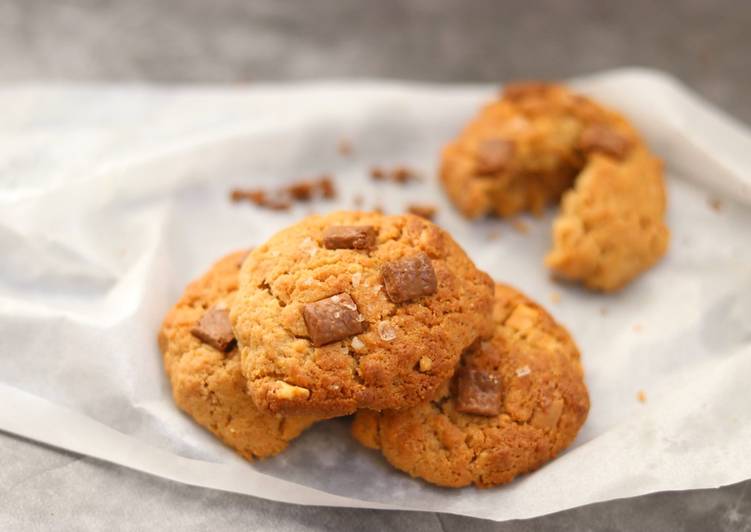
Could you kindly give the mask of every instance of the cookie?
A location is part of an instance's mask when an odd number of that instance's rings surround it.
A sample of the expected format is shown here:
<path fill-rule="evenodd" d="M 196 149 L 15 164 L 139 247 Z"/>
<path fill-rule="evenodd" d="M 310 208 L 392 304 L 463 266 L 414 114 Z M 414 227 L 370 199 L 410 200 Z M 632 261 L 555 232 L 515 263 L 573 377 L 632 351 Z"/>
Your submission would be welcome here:
<path fill-rule="evenodd" d="M 313 417 L 293 416 L 286 417 L 262 412 L 255 406 L 246 390 L 247 383 L 241 371 L 239 353 L 235 343 L 229 319 L 229 308 L 236 293 L 240 264 L 248 252 L 237 252 L 222 258 L 203 276 L 189 285 L 181 298 L 165 317 L 158 338 L 166 371 L 172 386 L 174 402 L 185 412 L 248 460 L 266 457 L 279 453 L 296 437 L 317 419 Z"/>
<path fill-rule="evenodd" d="M 544 263 L 560 278 L 581 282 L 590 288 L 605 291 L 618 290 L 643 271 L 655 264 L 666 252 L 669 236 L 665 222 L 666 196 L 661 162 L 653 156 L 640 136 L 624 117 L 558 85 L 538 83 L 508 85 L 501 98 L 485 106 L 457 138 L 443 149 L 440 175 L 442 184 L 452 202 L 468 219 L 488 215 L 508 217 L 524 211 L 539 213 L 548 205 L 562 201 L 560 213 L 553 226 L 553 247 Z"/>
<path fill-rule="evenodd" d="M 357 412 L 352 428 L 354 437 L 365 446 L 380 450 L 388 461 L 398 469 L 437 485 L 449 487 L 460 487 L 472 484 L 483 488 L 510 482 L 518 475 L 536 469 L 553 458 L 573 441 L 589 411 L 589 400 L 577 347 L 565 329 L 542 308 L 512 287 L 499 284 L 495 287 L 494 336 L 489 341 L 479 341 L 465 352 L 454 378 L 443 386 L 433 400 L 406 410 L 377 412 L 365 410 Z"/>
<path fill-rule="evenodd" d="M 231 315 L 252 397 L 260 408 L 276 413 L 305 413 L 330 417 L 349 414 L 360 408 L 403 408 L 424 401 L 453 373 L 462 351 L 480 336 L 491 334 L 492 280 L 477 269 L 465 253 L 446 232 L 425 219 L 413 215 L 387 216 L 378 213 L 339 212 L 323 216 L 312 216 L 278 233 L 251 253 L 242 268 L 239 291 Z"/>

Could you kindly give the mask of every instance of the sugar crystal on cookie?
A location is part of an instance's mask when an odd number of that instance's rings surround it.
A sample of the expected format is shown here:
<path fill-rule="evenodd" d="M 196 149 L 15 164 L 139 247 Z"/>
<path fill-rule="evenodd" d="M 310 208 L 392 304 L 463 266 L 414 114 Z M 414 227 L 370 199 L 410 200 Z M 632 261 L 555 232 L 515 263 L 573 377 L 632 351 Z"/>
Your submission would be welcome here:
<path fill-rule="evenodd" d="M 191 331 L 191 334 L 205 343 L 224 353 L 234 341 L 234 337 L 229 316 L 229 309 L 220 305 L 215 305 L 204 314 Z"/>
<path fill-rule="evenodd" d="M 403 303 L 423 296 L 435 294 L 437 288 L 437 279 L 430 258 L 422 252 L 415 256 L 386 263 L 381 270 L 384 288 L 389 299 L 394 303 Z"/>
<path fill-rule="evenodd" d="M 486 416 L 495 416 L 501 413 L 501 381 L 495 374 L 477 369 L 463 368 L 457 371 L 456 392 L 456 410 L 463 413 Z"/>
<path fill-rule="evenodd" d="M 364 321 L 360 319 L 356 304 L 349 294 L 341 293 L 322 300 L 304 305 L 303 310 L 303 317 L 312 343 L 316 346 L 320 346 L 356 335 L 364 331 Z"/>

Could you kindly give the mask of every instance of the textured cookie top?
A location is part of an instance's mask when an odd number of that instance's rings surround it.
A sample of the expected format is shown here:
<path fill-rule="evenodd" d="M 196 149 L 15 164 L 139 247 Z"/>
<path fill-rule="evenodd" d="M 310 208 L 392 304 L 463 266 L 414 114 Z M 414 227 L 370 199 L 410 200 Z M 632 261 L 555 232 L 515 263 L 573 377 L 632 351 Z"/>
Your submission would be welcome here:
<path fill-rule="evenodd" d="M 376 213 L 340 212 L 324 216 L 312 216 L 281 232 L 251 253 L 242 268 L 239 293 L 230 313 L 241 350 L 244 369 L 255 404 L 274 412 L 305 412 L 328 416 L 345 415 L 359 408 L 383 409 L 411 406 L 429 397 L 453 372 L 462 351 L 479 336 L 491 334 L 492 280 L 478 269 L 447 233 L 424 219 L 412 215 L 386 216 Z"/>
<path fill-rule="evenodd" d="M 460 211 L 470 219 L 489 214 L 510 216 L 523 211 L 540 212 L 546 205 L 557 202 L 565 194 L 562 216 L 554 231 L 554 248 L 545 262 L 559 277 L 583 281 L 588 287 L 608 291 L 620 288 L 636 275 L 656 262 L 665 252 L 668 236 L 664 221 L 666 203 L 661 163 L 654 157 L 633 127 L 619 114 L 557 84 L 526 83 L 507 86 L 502 96 L 484 107 L 457 138 L 445 147 L 442 158 L 441 179 L 446 192 Z"/>
<path fill-rule="evenodd" d="M 174 400 L 179 407 L 247 459 L 267 457 L 283 450 L 289 442 L 315 421 L 312 417 L 284 417 L 258 411 L 247 392 L 247 383 L 240 369 L 240 356 L 235 344 L 230 325 L 228 311 L 237 289 L 240 264 L 248 252 L 238 252 L 228 255 L 219 261 L 204 275 L 189 285 L 178 302 L 166 315 L 158 337 L 166 371 L 172 386 Z"/>
<path fill-rule="evenodd" d="M 574 439 L 588 412 L 589 401 L 576 345 L 567 332 L 543 309 L 513 288 L 498 283 L 494 311 L 495 333 L 491 340 L 477 343 L 464 353 L 459 370 L 432 401 L 404 410 L 378 413 L 364 410 L 357 413 L 352 433 L 364 445 L 381 450 L 390 463 L 400 470 L 442 486 L 459 487 L 471 484 L 487 487 L 509 482 L 518 474 L 533 470 L 552 459 Z"/>

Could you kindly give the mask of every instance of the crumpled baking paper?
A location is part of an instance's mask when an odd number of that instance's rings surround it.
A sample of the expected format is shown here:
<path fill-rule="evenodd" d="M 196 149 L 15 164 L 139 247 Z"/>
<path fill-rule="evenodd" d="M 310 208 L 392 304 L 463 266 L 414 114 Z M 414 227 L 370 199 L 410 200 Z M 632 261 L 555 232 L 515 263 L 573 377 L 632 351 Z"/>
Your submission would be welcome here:
<path fill-rule="evenodd" d="M 751 134 L 663 74 L 629 69 L 573 81 L 575 87 L 625 112 L 635 122 L 667 164 L 671 245 L 667 258 L 617 295 L 601 295 L 551 281 L 541 262 L 549 244 L 553 208 L 542 219 L 525 218 L 529 233 L 521 234 L 504 221 L 467 222 L 452 209 L 435 181 L 439 150 L 495 91 L 497 87 L 335 82 L 225 88 L 117 86 L 3 86 L 0 96 L 0 430 L 185 483 L 299 504 L 439 511 L 499 520 L 531 517 L 590 503 L 658 491 L 714 487 L 751 478 Z M 497 279 L 514 284 L 547 306 L 571 331 L 581 347 L 592 404 L 590 416 L 573 446 L 552 463 L 501 488 L 438 489 L 390 468 L 378 453 L 361 448 L 349 437 L 349 418 L 321 422 L 278 457 L 248 465 L 179 411 L 172 402 L 156 344 L 156 332 L 164 314 L 189 282 L 225 252 L 261 243 L 274 232 L 309 213 L 352 207 L 357 193 L 365 198 L 365 208 L 380 206 L 390 213 L 402 212 L 409 202 L 429 202 L 440 206 L 437 222 L 449 230 L 480 266 Z M 271 187 L 324 173 L 334 174 L 340 197 L 279 213 L 228 202 L 231 187 Z M 420 170 L 427 180 L 406 186 L 371 182 L 367 169 L 372 165 L 406 164 Z M 345 158 L 335 148 L 342 138 L 351 141 L 355 152 Z"/>

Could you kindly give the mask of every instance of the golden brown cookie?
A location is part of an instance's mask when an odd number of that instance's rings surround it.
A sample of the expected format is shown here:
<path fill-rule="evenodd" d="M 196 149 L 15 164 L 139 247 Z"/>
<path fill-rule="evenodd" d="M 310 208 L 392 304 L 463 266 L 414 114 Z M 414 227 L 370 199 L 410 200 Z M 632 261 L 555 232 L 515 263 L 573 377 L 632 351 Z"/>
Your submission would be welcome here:
<path fill-rule="evenodd" d="M 158 336 L 166 371 L 171 382 L 174 400 L 178 406 L 248 460 L 274 455 L 285 449 L 287 444 L 315 421 L 312 417 L 285 417 L 258 411 L 246 390 L 246 381 L 240 369 L 240 357 L 233 338 L 227 310 L 236 292 L 240 264 L 248 252 L 238 252 L 228 255 L 219 261 L 203 276 L 189 285 L 181 298 L 166 316 Z"/>
<path fill-rule="evenodd" d="M 280 413 L 307 413 L 325 416 L 347 415 L 359 408 L 401 408 L 423 402 L 452 374 L 462 351 L 478 337 L 489 335 L 493 328 L 489 318 L 492 306 L 492 280 L 477 268 L 447 233 L 425 219 L 413 215 L 387 216 L 378 213 L 338 212 L 324 216 L 312 216 L 284 230 L 253 251 L 243 264 L 238 295 L 231 314 L 253 400 L 261 408 Z"/>
<path fill-rule="evenodd" d="M 380 450 L 394 467 L 434 484 L 450 487 L 459 487 L 474 484 L 480 487 L 488 487 L 509 482 L 520 474 L 534 470 L 553 458 L 573 441 L 589 410 L 589 400 L 576 345 L 565 329 L 541 307 L 513 288 L 497 283 L 494 313 L 495 333 L 491 340 L 477 343 L 464 353 L 460 368 L 452 380 L 446 383 L 433 400 L 406 410 L 377 412 L 362 410 L 357 413 L 352 429 L 356 439 L 366 446 Z"/>
<path fill-rule="evenodd" d="M 666 252 L 669 236 L 665 221 L 666 199 L 661 162 L 653 156 L 634 128 L 620 115 L 556 84 L 526 83 L 507 86 L 501 98 L 485 106 L 457 138 L 445 147 L 442 155 L 441 180 L 450 199 L 465 216 L 473 218 L 489 214 L 507 217 L 523 211 L 541 212 L 546 205 L 557 202 L 563 197 L 561 212 L 553 227 L 553 248 L 545 259 L 546 264 L 558 277 L 582 282 L 590 288 L 606 291 L 617 290 L 658 261 Z"/>

